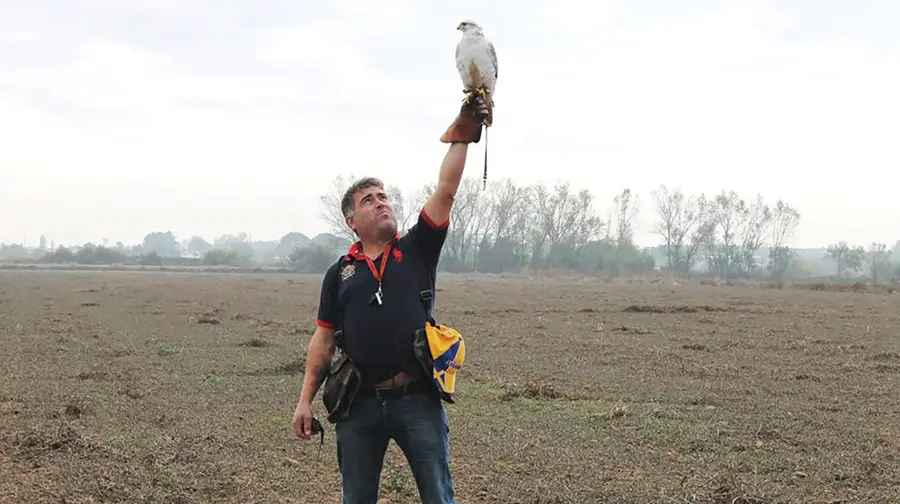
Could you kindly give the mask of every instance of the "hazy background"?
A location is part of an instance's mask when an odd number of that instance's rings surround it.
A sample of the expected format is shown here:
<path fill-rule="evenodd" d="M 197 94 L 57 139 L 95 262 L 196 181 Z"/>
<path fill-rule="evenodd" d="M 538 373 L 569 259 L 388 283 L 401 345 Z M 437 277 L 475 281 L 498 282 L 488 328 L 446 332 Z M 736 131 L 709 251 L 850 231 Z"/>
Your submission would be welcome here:
<path fill-rule="evenodd" d="M 336 174 L 368 173 L 409 190 L 435 180 L 446 146 L 437 139 L 456 114 L 462 91 L 452 56 L 460 19 L 476 19 L 497 47 L 500 67 L 494 127 L 490 130 L 490 178 L 511 177 L 522 184 L 560 179 L 592 191 L 604 206 L 627 186 L 643 198 L 634 238 L 642 245 L 662 242 L 649 233 L 655 217 L 648 191 L 664 183 L 694 195 L 732 189 L 750 201 L 760 192 L 769 202 L 782 197 L 803 214 L 792 247 L 819 247 L 842 239 L 863 246 L 875 241 L 892 244 L 900 237 L 900 205 L 897 201 L 900 126 L 900 3 L 888 1 L 580 1 L 436 2 L 349 0 L 323 2 L 278 0 L 251 2 L 148 0 L 5 0 L 0 7 L 0 241 L 36 245 L 41 234 L 59 243 L 140 242 L 149 231 L 170 230 L 181 238 L 248 232 L 254 239 L 275 240 L 292 230 L 312 236 L 327 230 L 318 198 Z M 483 143 L 472 147 L 467 177 L 481 177 Z"/>

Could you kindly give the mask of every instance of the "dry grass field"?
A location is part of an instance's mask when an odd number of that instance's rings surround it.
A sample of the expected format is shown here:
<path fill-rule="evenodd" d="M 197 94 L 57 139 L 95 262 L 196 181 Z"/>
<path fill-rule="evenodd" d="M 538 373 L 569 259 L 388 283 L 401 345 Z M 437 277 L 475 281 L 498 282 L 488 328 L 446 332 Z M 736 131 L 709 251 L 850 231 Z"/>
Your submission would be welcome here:
<path fill-rule="evenodd" d="M 850 503 L 900 502 L 900 295 L 697 285 L 622 285 L 596 281 L 440 276 L 439 319 L 460 329 L 469 339 L 458 404 L 449 406 L 454 477 L 460 503 Z M 0 503 L 303 503 L 340 502 L 332 425 L 326 424 L 325 446 L 293 437 L 289 422 L 301 384 L 305 347 L 314 328 L 319 276 L 122 272 L 0 271 Z M 383 503 L 417 502 L 415 484 L 393 444 L 383 474 Z"/>

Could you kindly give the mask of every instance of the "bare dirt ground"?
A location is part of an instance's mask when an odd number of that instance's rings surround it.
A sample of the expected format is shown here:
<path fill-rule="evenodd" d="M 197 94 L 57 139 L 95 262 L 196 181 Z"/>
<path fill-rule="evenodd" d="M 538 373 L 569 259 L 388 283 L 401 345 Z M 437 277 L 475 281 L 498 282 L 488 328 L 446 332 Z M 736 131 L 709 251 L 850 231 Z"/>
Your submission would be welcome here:
<path fill-rule="evenodd" d="M 441 320 L 460 329 L 467 338 L 468 354 L 457 405 L 449 406 L 454 477 L 460 502 L 547 503 L 650 503 L 900 502 L 900 295 L 845 293 L 714 286 L 622 285 L 592 281 L 527 280 L 441 275 L 438 309 Z M 340 502 L 332 426 L 326 424 L 325 446 L 293 437 L 289 424 L 301 382 L 305 348 L 313 330 L 319 276 L 101 272 L 0 272 L 0 503 L 166 502 L 295 503 Z M 383 503 L 417 502 L 415 484 L 393 444 L 383 474 Z"/>

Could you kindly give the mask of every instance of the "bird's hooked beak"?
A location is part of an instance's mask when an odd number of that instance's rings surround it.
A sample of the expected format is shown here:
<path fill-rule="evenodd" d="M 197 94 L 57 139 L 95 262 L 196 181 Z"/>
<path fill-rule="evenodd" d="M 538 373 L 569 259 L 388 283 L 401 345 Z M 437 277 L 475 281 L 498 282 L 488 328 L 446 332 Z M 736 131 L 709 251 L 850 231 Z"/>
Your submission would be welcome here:
<path fill-rule="evenodd" d="M 465 23 L 461 23 L 457 26 L 456 30 L 463 31 L 465 27 Z"/>

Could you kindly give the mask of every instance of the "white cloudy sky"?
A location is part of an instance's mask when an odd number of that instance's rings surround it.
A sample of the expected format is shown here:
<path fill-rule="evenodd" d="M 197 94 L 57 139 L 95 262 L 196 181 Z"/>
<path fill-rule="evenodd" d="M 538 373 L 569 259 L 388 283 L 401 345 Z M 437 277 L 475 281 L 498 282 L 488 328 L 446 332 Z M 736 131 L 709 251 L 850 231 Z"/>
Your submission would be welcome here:
<path fill-rule="evenodd" d="M 498 48 L 500 66 L 494 127 L 490 130 L 490 178 L 512 177 L 524 183 L 564 179 L 593 190 L 604 203 L 626 186 L 643 196 L 640 239 L 647 243 L 653 216 L 649 190 L 665 183 L 695 193 L 733 189 L 746 196 L 782 197 L 800 208 L 804 218 L 793 244 L 811 247 L 842 239 L 861 244 L 900 240 L 900 204 L 897 200 L 900 126 L 900 1 L 742 0 L 455 1 L 293 0 L 228 1 L 216 0 L 4 0 L 0 9 L 0 241 L 36 243 L 42 232 L 60 244 L 108 239 L 136 243 L 152 229 L 169 229 L 183 237 L 248 231 L 256 239 L 276 238 L 288 231 L 322 232 L 317 196 L 337 173 L 373 174 L 409 189 L 434 180 L 446 146 L 437 140 L 458 110 L 461 89 L 452 56 L 460 19 L 477 19 Z M 467 176 L 480 178 L 483 143 L 472 148 Z"/>

